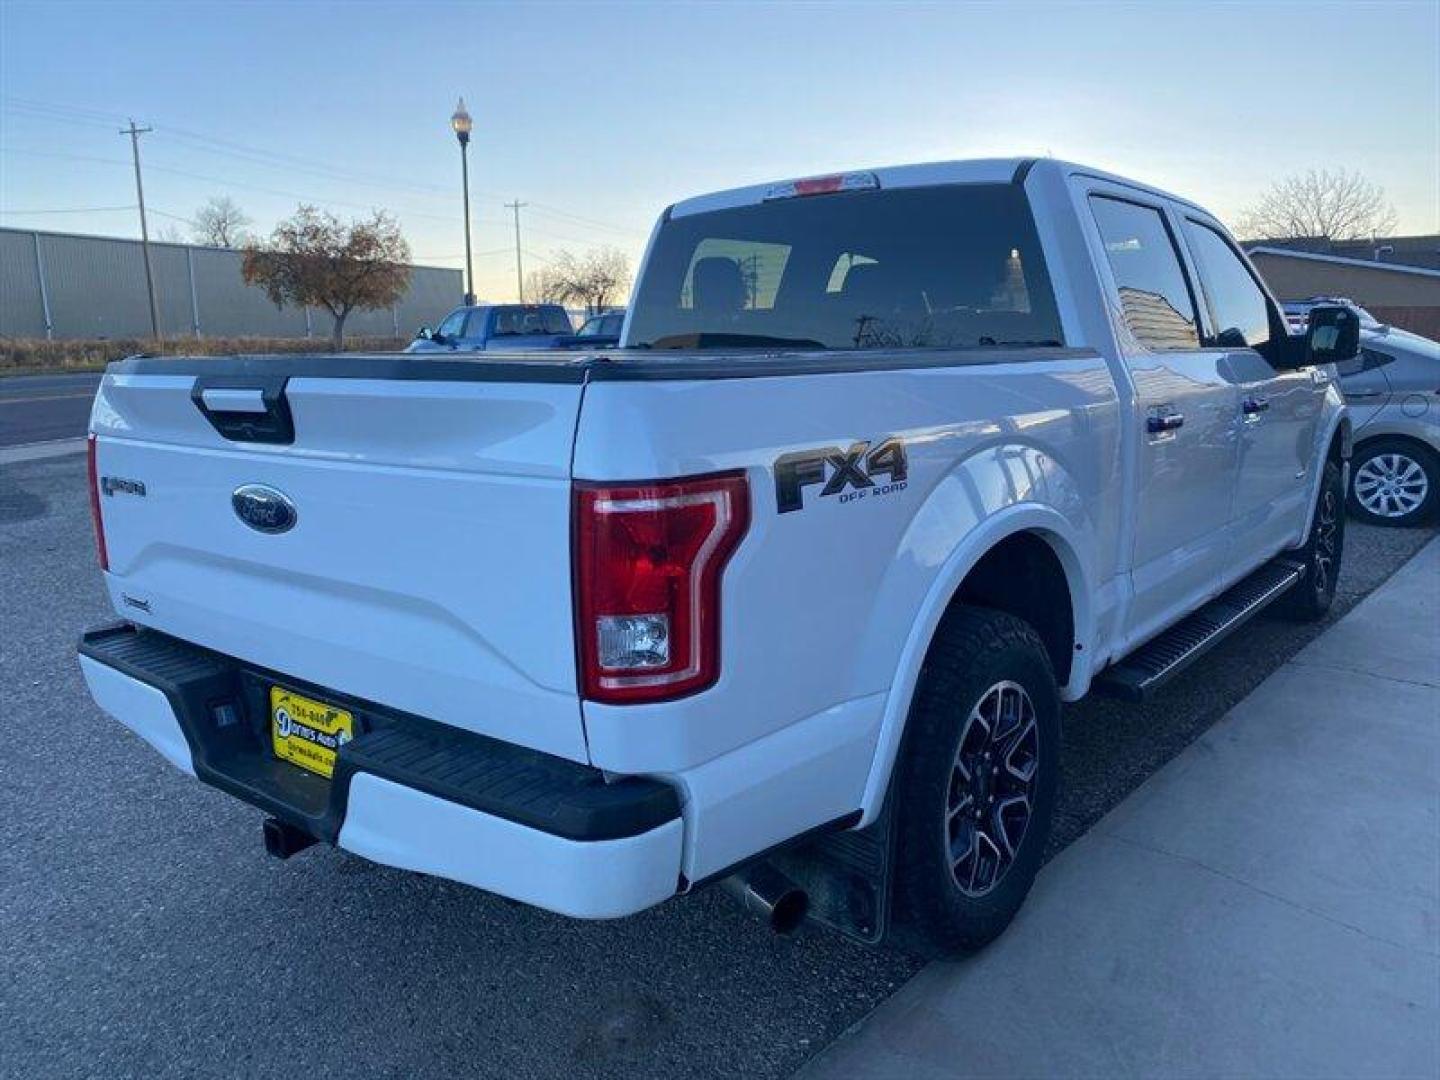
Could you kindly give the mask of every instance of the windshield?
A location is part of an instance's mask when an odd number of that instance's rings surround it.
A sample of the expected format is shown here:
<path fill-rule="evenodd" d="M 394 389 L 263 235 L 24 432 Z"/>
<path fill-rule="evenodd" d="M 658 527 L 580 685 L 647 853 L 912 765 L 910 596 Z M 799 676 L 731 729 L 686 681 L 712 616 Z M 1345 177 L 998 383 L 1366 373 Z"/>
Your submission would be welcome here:
<path fill-rule="evenodd" d="M 525 335 L 569 335 L 573 333 L 573 328 L 565 309 L 554 305 L 527 305 L 523 306 L 506 306 L 494 308 L 493 337 Z"/>
<path fill-rule="evenodd" d="M 675 218 L 662 225 L 641 281 L 630 323 L 631 346 L 690 349 L 752 347 L 851 349 L 1061 344 L 1062 334 L 1050 284 L 1024 192 L 1015 185 L 990 184 L 855 192 L 783 200 Z"/>

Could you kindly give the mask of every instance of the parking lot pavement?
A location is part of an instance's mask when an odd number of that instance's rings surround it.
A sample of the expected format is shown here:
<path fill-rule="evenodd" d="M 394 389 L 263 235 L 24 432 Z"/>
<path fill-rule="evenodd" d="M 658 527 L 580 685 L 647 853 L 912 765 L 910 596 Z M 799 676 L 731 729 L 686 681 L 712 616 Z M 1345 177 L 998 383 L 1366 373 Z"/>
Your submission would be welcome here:
<path fill-rule="evenodd" d="M 532 910 L 453 884 L 386 869 L 320 846 L 282 864 L 262 854 L 259 812 L 189 780 L 91 705 L 72 655 L 78 630 L 110 617 L 94 564 L 82 454 L 0 465 L 0 715 L 6 739 L 0 776 L 0 1075 L 369 1075 L 781 1077 L 789 1074 L 919 970 L 913 959 L 809 931 L 791 940 L 770 937 L 712 890 L 618 923 L 586 924 Z M 1066 778 L 1053 844 L 1063 849 L 1316 635 L 1316 628 L 1263 620 L 1216 650 L 1149 708 L 1090 702 L 1067 710 Z M 1430 534 L 1353 528 L 1337 613 L 1387 578 Z"/>
<path fill-rule="evenodd" d="M 1366 601 L 1279 669 L 1220 722 L 1042 870 L 1028 905 L 1003 939 L 971 960 L 932 965 L 803 1071 L 806 1080 L 954 1076 L 1357 1076 L 1430 1078 L 1440 1075 L 1440 627 L 1440 540 L 1435 540 Z"/>
<path fill-rule="evenodd" d="M 101 376 L 99 372 L 0 377 L 0 446 L 11 446 L 36 442 L 83 437 L 86 432 L 90 410 Z"/>

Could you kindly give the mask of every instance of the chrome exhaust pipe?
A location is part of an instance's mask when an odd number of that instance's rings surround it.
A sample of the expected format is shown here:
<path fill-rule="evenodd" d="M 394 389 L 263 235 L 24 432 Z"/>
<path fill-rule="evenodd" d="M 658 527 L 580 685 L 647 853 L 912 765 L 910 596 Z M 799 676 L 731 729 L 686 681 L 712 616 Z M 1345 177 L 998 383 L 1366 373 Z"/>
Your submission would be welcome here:
<path fill-rule="evenodd" d="M 782 935 L 791 934 L 801 925 L 808 911 L 809 903 L 808 894 L 785 875 L 768 863 L 762 862 L 721 880 L 721 887 L 737 901 L 746 913 L 766 923 L 773 932 Z"/>

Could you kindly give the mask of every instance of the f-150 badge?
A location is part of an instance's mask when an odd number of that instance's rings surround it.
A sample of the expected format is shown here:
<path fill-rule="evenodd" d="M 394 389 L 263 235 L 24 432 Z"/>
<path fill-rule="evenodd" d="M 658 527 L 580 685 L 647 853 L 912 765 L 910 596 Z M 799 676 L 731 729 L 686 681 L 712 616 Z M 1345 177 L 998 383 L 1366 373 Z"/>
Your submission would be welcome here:
<path fill-rule="evenodd" d="M 784 454 L 775 460 L 774 469 L 778 513 L 785 513 L 803 509 L 804 488 L 823 484 L 819 497 L 837 496 L 842 503 L 904 491 L 907 483 L 908 465 L 904 443 L 899 437 L 889 437 L 872 449 L 869 442 L 856 442 L 846 449 L 834 446 Z M 886 483 L 877 483 L 876 477 L 886 477 Z"/>

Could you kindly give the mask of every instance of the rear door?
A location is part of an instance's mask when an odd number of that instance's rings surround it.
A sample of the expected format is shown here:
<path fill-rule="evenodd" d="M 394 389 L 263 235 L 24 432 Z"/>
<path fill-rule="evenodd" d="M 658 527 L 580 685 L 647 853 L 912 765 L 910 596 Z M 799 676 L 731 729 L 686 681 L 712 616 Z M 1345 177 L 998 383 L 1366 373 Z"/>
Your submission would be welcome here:
<path fill-rule="evenodd" d="M 220 360 L 130 361 L 104 379 L 92 414 L 99 476 L 113 480 L 100 500 L 110 563 L 107 581 L 116 609 L 127 618 L 298 680 L 580 761 L 587 759 L 577 700 L 571 607 L 569 462 L 583 375 L 562 366 L 440 359 L 287 358 L 257 378 L 255 363 Z M 242 516 L 236 493 L 251 484 L 290 502 L 294 524 L 280 532 L 255 527 Z M 294 436 L 266 429 L 283 404 Z"/>
<path fill-rule="evenodd" d="M 1240 391 L 1238 472 L 1232 513 L 1236 562 L 1248 568 L 1259 563 L 1292 540 L 1307 509 L 1319 419 L 1328 375 L 1315 368 L 1288 369 L 1271 364 L 1289 338 L 1284 320 L 1244 260 L 1218 225 L 1190 212 L 1184 220 L 1184 234 L 1196 267 L 1207 312 L 1206 343 L 1224 354 L 1224 361 Z"/>
<path fill-rule="evenodd" d="M 1101 277 L 1109 275 L 1117 329 L 1136 394 L 1135 500 L 1131 568 L 1134 595 L 1125 638 L 1142 641 L 1212 594 L 1226 567 L 1230 548 L 1228 530 L 1235 473 L 1238 392 L 1224 367 L 1224 353 L 1202 347 L 1196 298 L 1175 238 L 1174 225 L 1161 202 L 1135 190 L 1096 181 L 1087 190 L 1088 213 L 1096 226 Z"/>

